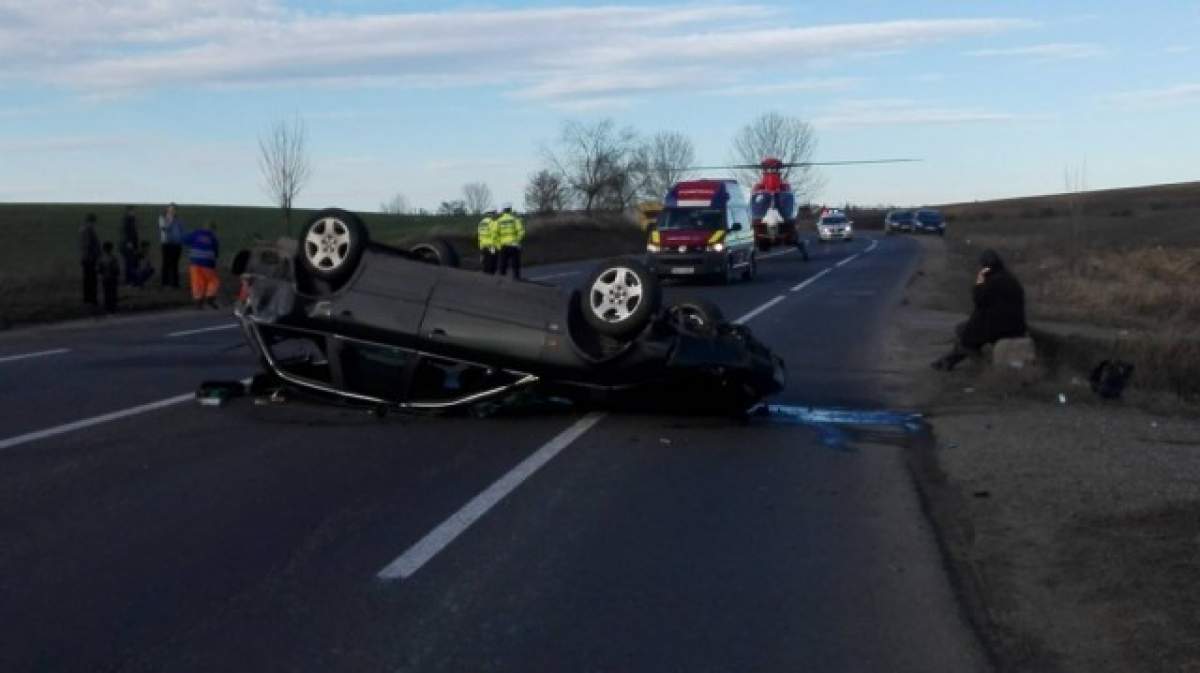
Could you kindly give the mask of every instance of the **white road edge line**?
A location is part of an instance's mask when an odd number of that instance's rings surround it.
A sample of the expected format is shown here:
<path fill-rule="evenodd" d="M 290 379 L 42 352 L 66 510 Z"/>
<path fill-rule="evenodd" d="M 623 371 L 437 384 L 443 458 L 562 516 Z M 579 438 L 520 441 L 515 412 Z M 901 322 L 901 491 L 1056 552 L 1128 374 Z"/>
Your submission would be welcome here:
<path fill-rule="evenodd" d="M 869 247 L 864 250 L 864 253 L 870 252 L 877 247 L 878 243 L 878 239 L 871 239 L 871 243 Z"/>
<path fill-rule="evenodd" d="M 210 327 L 187 330 L 170 333 L 165 336 L 168 338 L 172 338 L 207 332 L 237 328 L 239 323 L 229 323 L 226 324 Z"/>
<path fill-rule="evenodd" d="M 46 438 L 145 413 L 172 406 L 195 399 L 195 392 L 190 392 L 128 408 L 20 435 L 0 440 L 0 450 Z M 243 385 L 249 385 L 251 378 L 245 378 L 240 380 Z"/>
<path fill-rule="evenodd" d="M 733 324 L 743 324 L 782 301 L 786 299 L 786 295 L 779 295 L 733 321 Z"/>
<path fill-rule="evenodd" d="M 3 357 L 0 357 L 0 363 L 22 360 L 70 352 L 70 349 L 64 348 L 55 349 L 16 355 Z"/>
<path fill-rule="evenodd" d="M 798 292 L 832 271 L 832 268 L 826 268 L 811 277 L 791 288 L 790 292 Z"/>
<path fill-rule="evenodd" d="M 534 473 L 586 432 L 606 415 L 601 412 L 591 412 L 557 435 L 482 492 L 476 496 L 400 556 L 378 572 L 377 579 L 384 580 L 406 579 L 410 577 Z"/>

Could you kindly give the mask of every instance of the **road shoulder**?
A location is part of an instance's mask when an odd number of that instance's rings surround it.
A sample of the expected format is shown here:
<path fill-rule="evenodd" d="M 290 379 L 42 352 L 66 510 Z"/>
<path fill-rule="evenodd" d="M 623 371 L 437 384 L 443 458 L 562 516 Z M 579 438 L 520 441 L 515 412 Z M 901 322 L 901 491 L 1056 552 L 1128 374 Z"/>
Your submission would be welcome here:
<path fill-rule="evenodd" d="M 949 348 L 953 327 L 963 313 L 945 311 L 948 274 L 942 241 L 922 238 L 924 255 L 888 330 L 884 364 L 894 405 L 925 410 L 932 433 L 912 457 L 913 472 L 927 510 L 937 526 L 950 569 L 973 623 L 979 629 L 998 669 L 1069 671 L 1200 670 L 1200 567 L 1194 562 L 1200 552 L 1200 425 L 1193 410 L 1165 405 L 1131 391 L 1128 402 L 1106 403 L 1095 397 L 1078 372 L 1013 376 L 972 362 L 949 374 L 933 371 L 927 364 Z"/>

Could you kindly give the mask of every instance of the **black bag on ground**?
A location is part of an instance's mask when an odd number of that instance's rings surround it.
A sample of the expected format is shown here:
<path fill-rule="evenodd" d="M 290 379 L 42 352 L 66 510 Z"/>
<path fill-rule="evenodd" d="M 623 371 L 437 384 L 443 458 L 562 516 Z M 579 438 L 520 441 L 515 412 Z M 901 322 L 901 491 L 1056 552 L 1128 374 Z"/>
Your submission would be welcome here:
<path fill-rule="evenodd" d="M 1092 371 L 1089 378 L 1092 390 L 1101 397 L 1107 399 L 1116 399 L 1120 397 L 1134 369 L 1133 364 L 1119 360 L 1106 360 L 1100 362 Z"/>

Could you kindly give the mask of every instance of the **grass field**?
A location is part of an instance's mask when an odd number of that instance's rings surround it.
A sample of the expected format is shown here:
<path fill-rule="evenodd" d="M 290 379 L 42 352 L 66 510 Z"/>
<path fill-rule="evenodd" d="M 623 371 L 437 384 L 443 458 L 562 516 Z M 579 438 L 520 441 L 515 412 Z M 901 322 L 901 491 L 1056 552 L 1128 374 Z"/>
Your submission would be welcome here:
<path fill-rule="evenodd" d="M 969 289 L 976 270 L 979 253 L 988 247 L 997 250 L 1025 285 L 1029 313 L 1032 320 L 1059 321 L 1109 327 L 1119 336 L 1109 343 L 1076 344 L 1087 352 L 1074 358 L 1080 363 L 1114 352 L 1136 364 L 1139 384 L 1172 391 L 1183 397 L 1200 397 L 1200 251 L 1200 182 L 1127 189 L 1063 194 L 998 201 L 949 204 L 941 207 L 948 220 L 947 243 L 959 280 L 946 289 L 946 307 L 969 311 Z"/>
<path fill-rule="evenodd" d="M 91 315 L 82 303 L 81 271 L 78 259 L 78 228 L 89 211 L 98 215 L 97 232 L 101 240 L 118 243 L 123 204 L 0 204 L 0 229 L 7 244 L 0 249 L 0 327 L 73 318 Z M 644 243 L 641 232 L 620 213 L 602 213 L 586 216 L 571 214 L 527 218 L 529 235 L 524 258 L 527 264 L 560 261 L 635 251 Z M 252 244 L 256 238 L 271 241 L 287 233 L 279 209 L 178 204 L 179 216 L 187 228 L 214 221 L 218 226 L 223 274 L 223 293 L 227 300 L 236 289 L 236 280 L 228 274 L 228 265 L 236 251 Z M 477 255 L 474 238 L 477 216 L 403 216 L 361 213 L 374 240 L 400 245 L 434 237 L 448 239 L 460 252 L 467 267 L 473 266 Z M 120 311 L 131 311 L 187 305 L 189 298 L 186 290 L 160 289 L 157 274 L 146 289 L 120 287 Z M 139 233 L 152 242 L 152 262 L 156 269 L 161 267 L 156 218 L 166 204 L 136 204 Z M 292 218 L 294 231 L 315 211 L 295 211 Z M 186 284 L 186 260 L 179 265 Z"/>

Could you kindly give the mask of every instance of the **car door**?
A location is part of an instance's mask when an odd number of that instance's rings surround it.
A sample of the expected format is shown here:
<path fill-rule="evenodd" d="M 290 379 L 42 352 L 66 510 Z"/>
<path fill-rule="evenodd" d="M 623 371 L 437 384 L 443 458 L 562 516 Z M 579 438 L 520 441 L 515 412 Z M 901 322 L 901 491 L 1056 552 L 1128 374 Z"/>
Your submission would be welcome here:
<path fill-rule="evenodd" d="M 446 269 L 423 263 L 395 254 L 372 251 L 363 257 L 361 270 L 348 288 L 340 292 L 331 308 L 332 318 L 376 331 L 388 337 L 397 337 L 404 341 L 417 338 L 432 290 Z M 391 343 L 396 338 L 387 338 Z"/>
<path fill-rule="evenodd" d="M 439 280 L 432 292 L 420 330 L 421 335 L 436 351 L 487 363 L 537 363 L 549 336 L 565 331 L 566 311 L 565 297 L 554 287 L 496 276 L 450 269 Z"/>

